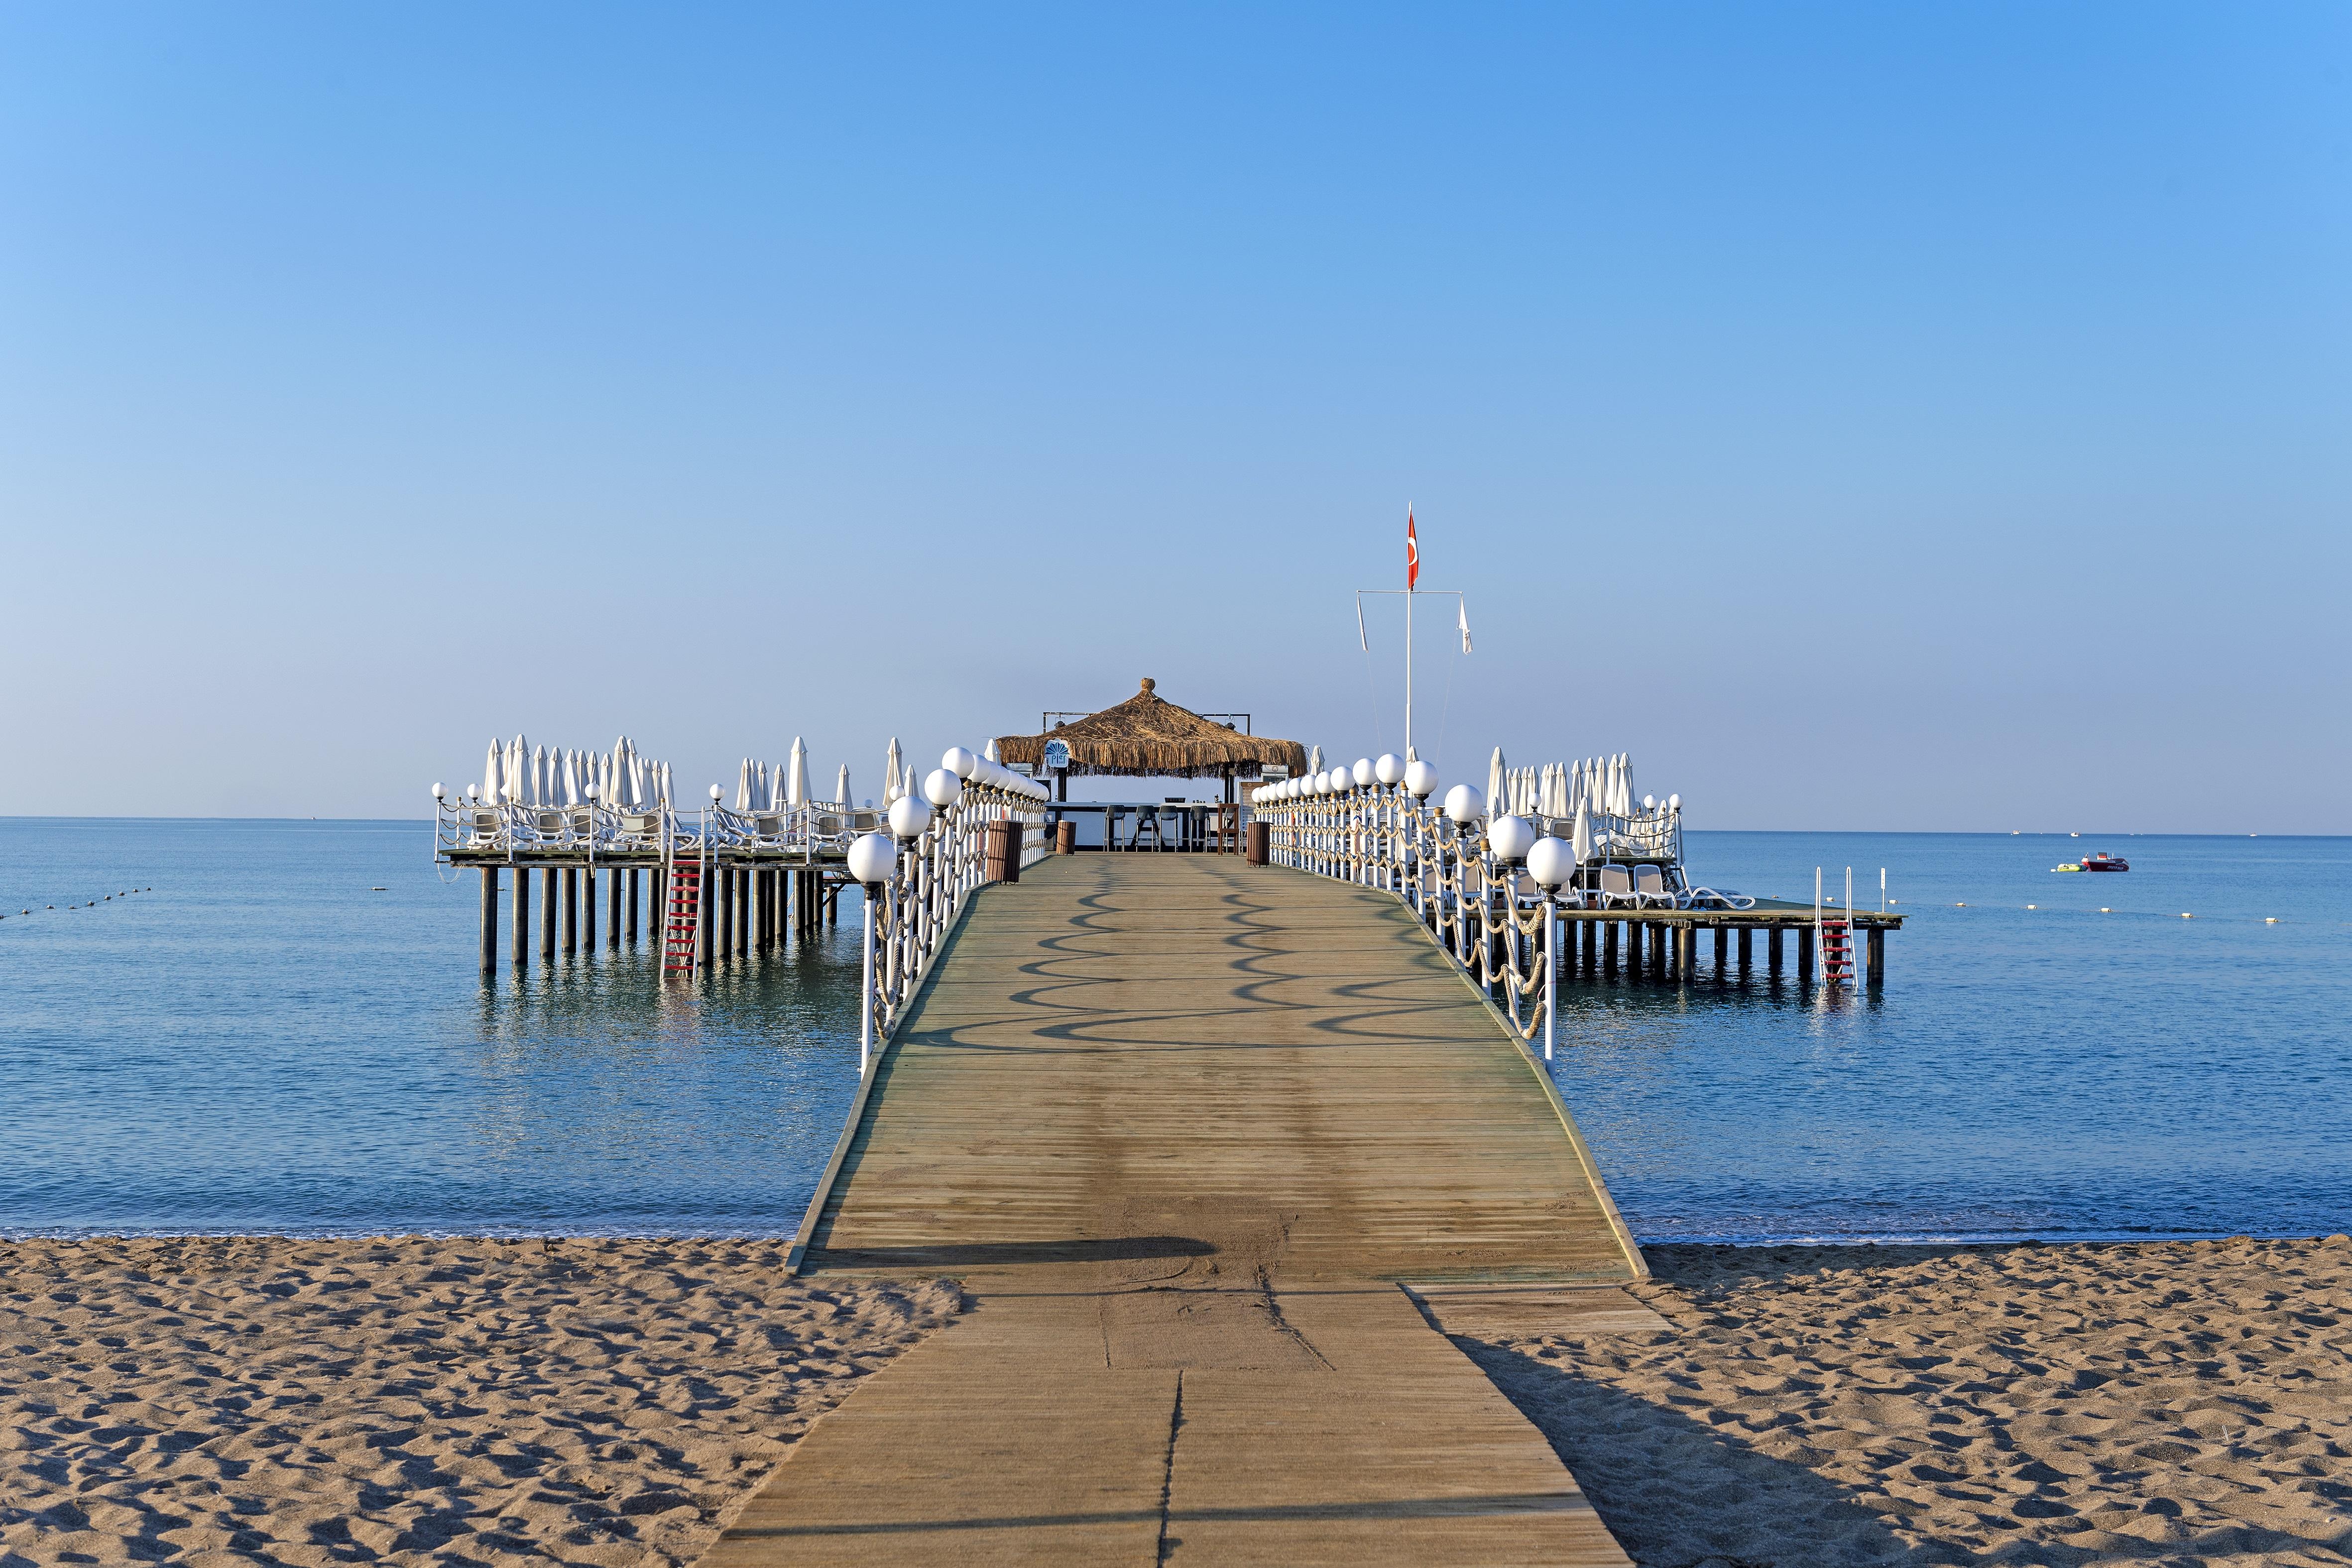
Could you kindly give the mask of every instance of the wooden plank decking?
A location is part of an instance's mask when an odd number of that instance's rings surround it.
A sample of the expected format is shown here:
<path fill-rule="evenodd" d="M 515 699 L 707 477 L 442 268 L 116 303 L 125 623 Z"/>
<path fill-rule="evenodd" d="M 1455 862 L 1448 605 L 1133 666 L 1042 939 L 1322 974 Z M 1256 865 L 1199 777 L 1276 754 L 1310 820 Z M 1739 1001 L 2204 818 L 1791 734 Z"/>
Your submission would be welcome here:
<path fill-rule="evenodd" d="M 812 1431 L 708 1560 L 716 1563 L 1624 1563 L 1545 1440 L 1433 1326 L 1403 1281 L 1434 1301 L 1487 1284 L 1540 1314 L 1545 1301 L 1591 1302 L 1643 1270 L 1570 1123 L 1539 1074 L 1392 898 L 1238 859 L 1136 855 L 1059 858 L 982 894 L 885 1060 L 812 1228 L 802 1268 L 812 1275 L 960 1276 L 976 1301 L 971 1313 L 885 1371 Z"/>

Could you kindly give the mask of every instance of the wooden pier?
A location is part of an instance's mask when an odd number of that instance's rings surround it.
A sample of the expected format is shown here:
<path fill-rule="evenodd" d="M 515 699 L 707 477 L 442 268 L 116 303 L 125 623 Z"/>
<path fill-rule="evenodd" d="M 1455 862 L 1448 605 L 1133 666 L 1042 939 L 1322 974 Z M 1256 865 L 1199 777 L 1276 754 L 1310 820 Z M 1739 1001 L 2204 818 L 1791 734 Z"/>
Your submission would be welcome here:
<path fill-rule="evenodd" d="M 1440 1332 L 1441 1325 L 1664 1327 L 1617 1288 L 1646 1271 L 1566 1110 L 1535 1061 L 1394 895 L 1226 855 L 1060 856 L 978 894 L 865 1084 L 793 1255 L 812 1278 L 957 1276 L 973 1310 L 880 1374 L 814 1428 L 709 1555 L 711 1563 L 1623 1563 L 1627 1561 L 1544 1438 Z"/>
<path fill-rule="evenodd" d="M 541 963 L 596 947 L 599 901 L 605 904 L 604 946 L 611 950 L 660 939 L 663 913 L 667 906 L 665 862 L 659 854 L 590 854 L 583 851 L 445 851 L 442 858 L 454 867 L 477 870 L 480 882 L 479 967 L 487 975 L 499 962 L 499 903 L 502 894 L 511 897 L 509 956 L 516 967 L 529 963 L 534 946 L 532 909 L 535 882 L 540 915 L 535 946 Z M 694 933 L 703 965 L 774 949 L 791 935 L 804 935 L 838 919 L 839 897 L 855 885 L 840 859 L 769 851 L 727 851 L 710 857 L 709 897 L 698 899 Z"/>

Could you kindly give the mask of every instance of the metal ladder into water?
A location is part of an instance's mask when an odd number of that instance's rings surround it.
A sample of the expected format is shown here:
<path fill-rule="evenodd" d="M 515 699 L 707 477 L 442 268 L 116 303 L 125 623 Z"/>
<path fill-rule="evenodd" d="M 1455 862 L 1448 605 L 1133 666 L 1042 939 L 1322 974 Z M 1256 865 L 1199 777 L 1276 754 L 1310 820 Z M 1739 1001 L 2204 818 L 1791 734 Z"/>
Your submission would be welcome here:
<path fill-rule="evenodd" d="M 694 974 L 698 961 L 700 917 L 701 867 L 698 861 L 674 861 L 668 868 L 668 890 L 664 937 L 664 975 L 675 973 Z"/>
<path fill-rule="evenodd" d="M 1815 926 L 1819 943 L 1821 979 L 1825 985 L 1853 984 L 1855 974 L 1852 925 L 1852 870 L 1847 868 L 1845 905 L 1843 910 L 1823 904 L 1821 868 L 1816 870 Z"/>

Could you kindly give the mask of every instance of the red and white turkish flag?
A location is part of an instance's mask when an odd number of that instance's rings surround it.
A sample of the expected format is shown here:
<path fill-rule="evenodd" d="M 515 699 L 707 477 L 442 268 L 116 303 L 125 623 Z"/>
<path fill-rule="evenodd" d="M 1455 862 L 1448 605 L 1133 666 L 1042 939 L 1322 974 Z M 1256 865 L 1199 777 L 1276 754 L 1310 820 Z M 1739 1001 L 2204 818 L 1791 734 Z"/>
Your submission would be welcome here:
<path fill-rule="evenodd" d="M 1412 511 L 1409 507 L 1406 545 L 1408 591 L 1416 590 L 1419 566 L 1416 531 Z"/>

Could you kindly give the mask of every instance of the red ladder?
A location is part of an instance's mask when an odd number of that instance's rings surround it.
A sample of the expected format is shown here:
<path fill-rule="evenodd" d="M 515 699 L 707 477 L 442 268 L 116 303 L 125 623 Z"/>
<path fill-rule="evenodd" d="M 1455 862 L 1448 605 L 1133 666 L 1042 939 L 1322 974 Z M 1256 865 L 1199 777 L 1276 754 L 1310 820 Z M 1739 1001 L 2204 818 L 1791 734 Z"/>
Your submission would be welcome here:
<path fill-rule="evenodd" d="M 1825 918 L 1820 924 L 1822 977 L 1825 983 L 1851 983 L 1853 974 L 1853 962 L 1851 930 L 1848 921 L 1843 918 L 1831 919 Z"/>
<path fill-rule="evenodd" d="M 669 868 L 667 904 L 664 941 L 664 972 L 693 974 L 698 962 L 701 869 L 698 861 L 677 861 Z"/>

